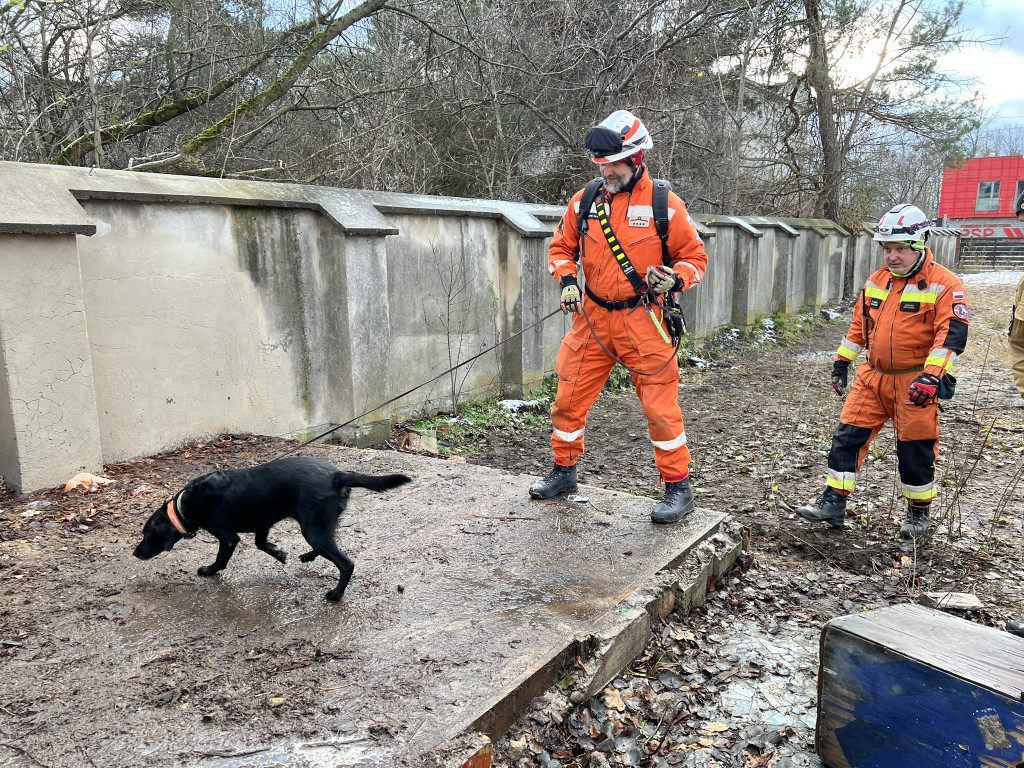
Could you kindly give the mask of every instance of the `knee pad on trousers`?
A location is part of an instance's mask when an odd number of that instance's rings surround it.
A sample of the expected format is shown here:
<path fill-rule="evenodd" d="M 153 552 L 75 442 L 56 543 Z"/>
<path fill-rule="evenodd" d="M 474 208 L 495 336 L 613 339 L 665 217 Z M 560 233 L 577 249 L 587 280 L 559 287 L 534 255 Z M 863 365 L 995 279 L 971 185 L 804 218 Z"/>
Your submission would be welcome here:
<path fill-rule="evenodd" d="M 857 472 L 858 456 L 860 451 L 870 438 L 872 430 L 868 428 L 847 424 L 841 422 L 835 431 L 829 456 L 828 465 L 831 469 L 844 472 Z"/>
<path fill-rule="evenodd" d="M 934 479 L 935 447 L 936 439 L 921 440 L 897 441 L 896 448 L 900 478 L 903 485 L 920 486 L 932 483 Z"/>

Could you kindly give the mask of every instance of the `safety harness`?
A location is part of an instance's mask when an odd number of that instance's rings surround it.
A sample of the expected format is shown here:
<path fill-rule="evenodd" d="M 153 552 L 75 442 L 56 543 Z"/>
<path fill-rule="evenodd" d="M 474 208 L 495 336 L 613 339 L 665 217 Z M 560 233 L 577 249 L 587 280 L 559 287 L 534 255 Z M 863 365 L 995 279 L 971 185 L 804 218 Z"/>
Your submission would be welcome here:
<path fill-rule="evenodd" d="M 615 235 L 610 223 L 602 192 L 604 178 L 598 177 L 587 183 L 580 201 L 578 219 L 579 244 L 577 248 L 577 260 L 585 257 L 585 235 L 588 230 L 590 211 L 592 207 L 596 210 L 599 224 L 615 259 L 637 294 L 630 299 L 619 301 L 609 301 L 593 293 L 588 286 L 584 286 L 587 296 L 599 306 L 607 310 L 633 309 L 640 304 L 651 304 L 652 294 L 645 280 L 636 271 Z M 672 267 L 667 244 L 669 224 L 668 201 L 671 184 L 667 180 L 652 179 L 653 188 L 652 197 L 653 216 L 662 247 L 662 259 L 665 266 Z M 682 336 L 686 331 L 685 319 L 675 293 L 670 292 L 660 296 L 671 339 L 665 339 L 678 348 Z M 660 322 L 656 323 L 661 331 Z"/>
<path fill-rule="evenodd" d="M 585 238 L 591 206 L 595 209 L 599 224 L 615 260 L 638 295 L 626 300 L 610 301 L 596 295 L 584 284 L 586 295 L 599 306 L 607 310 L 633 310 L 642 304 L 664 340 L 677 351 L 686 326 L 682 311 L 672 292 L 657 296 L 633 266 L 614 233 L 602 192 L 603 178 L 599 177 L 588 182 L 581 198 L 578 217 L 579 242 L 576 255 L 577 261 L 585 257 Z M 652 199 L 655 223 L 662 246 L 663 263 L 671 268 L 667 244 L 668 230 L 668 196 L 671 186 L 668 181 L 651 179 L 654 185 Z M 610 351 L 597 335 L 584 306 L 583 314 L 594 338 L 605 353 L 632 374 L 643 376 L 655 376 L 674 360 L 675 354 L 654 372 L 645 372 L 632 368 Z M 669 335 L 665 334 L 660 318 L 655 316 L 652 304 L 660 306 L 669 329 Z"/>

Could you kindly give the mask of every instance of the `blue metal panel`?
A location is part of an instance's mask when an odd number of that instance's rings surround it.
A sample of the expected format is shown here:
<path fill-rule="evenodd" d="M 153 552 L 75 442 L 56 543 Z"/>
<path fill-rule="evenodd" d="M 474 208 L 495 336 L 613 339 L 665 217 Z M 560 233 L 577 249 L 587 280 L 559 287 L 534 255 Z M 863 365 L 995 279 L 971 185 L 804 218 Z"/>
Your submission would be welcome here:
<path fill-rule="evenodd" d="M 909 766 L 956 766 L 984 768 L 1016 768 L 1024 763 L 1024 703 L 956 676 L 964 671 L 939 669 L 866 639 L 840 631 L 827 629 L 823 637 L 817 740 L 819 753 L 830 768 L 903 768 Z"/>

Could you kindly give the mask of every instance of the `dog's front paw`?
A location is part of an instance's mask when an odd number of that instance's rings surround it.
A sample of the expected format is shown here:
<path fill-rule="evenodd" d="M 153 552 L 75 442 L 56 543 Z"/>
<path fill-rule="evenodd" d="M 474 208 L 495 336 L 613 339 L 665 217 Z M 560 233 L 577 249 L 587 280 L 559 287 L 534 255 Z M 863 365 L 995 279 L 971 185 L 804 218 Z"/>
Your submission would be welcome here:
<path fill-rule="evenodd" d="M 335 602 L 340 601 L 343 595 L 344 589 L 340 590 L 336 589 L 332 590 L 325 595 L 326 600 Z"/>
<path fill-rule="evenodd" d="M 201 576 L 208 577 L 214 575 L 221 569 L 214 565 L 207 566 L 201 567 L 197 569 L 197 574 Z"/>
<path fill-rule="evenodd" d="M 307 563 L 313 561 L 319 554 L 314 550 L 312 550 L 299 556 L 300 562 Z"/>

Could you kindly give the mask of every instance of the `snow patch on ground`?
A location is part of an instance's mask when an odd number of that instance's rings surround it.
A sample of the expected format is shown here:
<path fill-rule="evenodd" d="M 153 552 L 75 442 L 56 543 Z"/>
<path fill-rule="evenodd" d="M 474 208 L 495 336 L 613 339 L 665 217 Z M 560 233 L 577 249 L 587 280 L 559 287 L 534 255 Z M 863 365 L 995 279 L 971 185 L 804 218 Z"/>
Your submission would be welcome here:
<path fill-rule="evenodd" d="M 1024 273 L 1017 271 L 996 271 L 961 275 L 963 283 L 967 286 L 1016 285 Z"/>
<path fill-rule="evenodd" d="M 819 363 L 823 364 L 832 362 L 835 358 L 836 354 L 834 350 L 820 350 L 817 351 L 802 353 L 793 356 L 794 360 L 801 363 L 810 363 L 814 364 Z"/>

